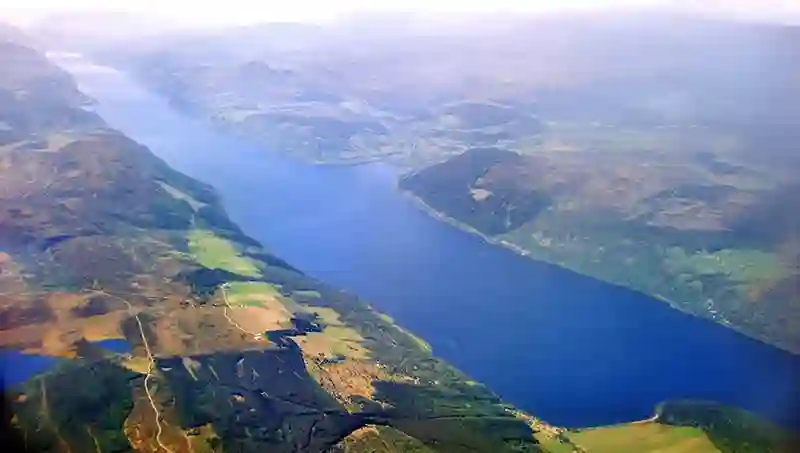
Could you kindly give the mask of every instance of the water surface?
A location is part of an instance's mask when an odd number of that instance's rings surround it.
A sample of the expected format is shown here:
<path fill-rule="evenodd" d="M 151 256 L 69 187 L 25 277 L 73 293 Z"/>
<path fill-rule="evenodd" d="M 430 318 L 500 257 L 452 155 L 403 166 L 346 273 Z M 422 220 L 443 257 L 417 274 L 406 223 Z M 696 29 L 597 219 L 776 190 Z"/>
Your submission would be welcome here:
<path fill-rule="evenodd" d="M 123 339 L 107 339 L 102 341 L 93 342 L 92 344 L 100 347 L 108 351 L 113 352 L 119 354 L 126 354 L 132 352 L 132 348 L 130 344 L 127 340 Z"/>
<path fill-rule="evenodd" d="M 37 375 L 47 371 L 57 363 L 59 359 L 55 357 L 49 356 L 26 354 L 16 350 L 6 349 L 0 349 L 0 389 L 9 388 L 22 383 Z"/>
<path fill-rule="evenodd" d="M 800 358 L 710 322 L 681 313 L 650 297 L 519 256 L 427 216 L 395 189 L 395 169 L 380 164 L 351 167 L 308 166 L 225 134 L 174 112 L 163 100 L 147 92 L 124 75 L 77 60 L 60 60 L 77 78 L 83 91 L 98 100 L 97 111 L 114 127 L 146 145 L 176 169 L 217 186 L 233 220 L 272 251 L 312 275 L 358 294 L 430 343 L 436 353 L 487 385 L 507 400 L 555 424 L 573 427 L 615 423 L 650 417 L 657 402 L 677 398 L 702 398 L 741 406 L 788 425 L 800 426 Z"/>

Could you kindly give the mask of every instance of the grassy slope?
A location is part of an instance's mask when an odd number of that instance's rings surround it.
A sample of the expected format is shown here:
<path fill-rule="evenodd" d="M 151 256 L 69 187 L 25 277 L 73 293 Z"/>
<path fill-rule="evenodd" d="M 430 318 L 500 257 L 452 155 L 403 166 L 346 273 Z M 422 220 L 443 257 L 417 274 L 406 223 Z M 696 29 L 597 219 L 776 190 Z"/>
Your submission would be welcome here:
<path fill-rule="evenodd" d="M 760 208 L 774 194 L 719 186 L 687 188 L 678 184 L 670 191 L 669 179 L 681 179 L 698 168 L 672 156 L 665 162 L 641 163 L 643 156 L 625 154 L 597 168 L 585 166 L 584 153 L 576 151 L 555 158 L 546 153 L 523 156 L 501 149 L 476 148 L 449 160 L 406 176 L 399 184 L 437 212 L 455 220 L 455 224 L 533 257 L 652 295 L 690 313 L 716 320 L 792 352 L 800 349 L 800 293 L 791 289 L 798 275 L 792 252 L 795 248 L 793 227 L 778 226 L 775 233 L 765 229 L 782 210 L 777 205 L 768 211 Z M 476 198 L 476 188 L 490 194 Z M 643 196 L 650 191 L 658 196 Z"/>
<path fill-rule="evenodd" d="M 589 429 L 579 432 L 570 434 L 569 438 L 576 444 L 590 453 L 636 453 L 649 452 L 672 453 L 716 453 L 720 452 L 701 429 L 689 427 L 671 427 L 656 423 L 643 423 L 603 428 Z"/>
<path fill-rule="evenodd" d="M 626 424 L 573 431 L 565 433 L 570 442 L 587 453 L 643 453 L 647 452 L 670 453 L 794 453 L 800 445 L 800 435 L 790 432 L 740 409 L 703 401 L 671 401 L 658 406 L 656 417 L 651 420 Z"/>
<path fill-rule="evenodd" d="M 258 269 L 251 259 L 240 256 L 235 248 L 227 241 L 214 235 L 211 231 L 195 230 L 189 234 L 189 250 L 195 257 L 198 263 L 210 269 L 222 269 L 234 273 L 250 277 L 258 277 L 260 273 Z"/>
<path fill-rule="evenodd" d="M 788 431 L 768 421 L 755 416 L 748 412 L 737 408 L 701 401 L 672 401 L 661 404 L 657 410 L 658 420 L 673 427 L 689 427 L 701 429 L 722 453 L 790 453 L 796 451 L 800 444 L 800 433 Z"/>

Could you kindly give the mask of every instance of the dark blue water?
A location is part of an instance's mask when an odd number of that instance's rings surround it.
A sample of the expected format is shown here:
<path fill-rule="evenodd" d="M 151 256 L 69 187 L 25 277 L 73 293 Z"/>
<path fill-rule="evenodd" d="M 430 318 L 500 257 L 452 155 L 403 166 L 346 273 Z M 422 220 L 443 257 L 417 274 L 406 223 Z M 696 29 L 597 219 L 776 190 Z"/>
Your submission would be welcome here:
<path fill-rule="evenodd" d="M 97 111 L 113 126 L 146 145 L 175 168 L 217 186 L 233 219 L 250 235 L 263 242 L 272 251 L 312 275 L 357 293 L 429 342 L 436 353 L 489 386 L 507 400 L 555 424 L 570 426 L 599 425 L 650 417 L 657 402 L 677 398 L 699 398 L 721 401 L 754 410 L 784 424 L 800 426 L 800 359 L 707 321 L 685 315 L 654 299 L 519 256 L 428 217 L 395 190 L 395 171 L 387 166 L 327 167 L 305 165 L 263 150 L 175 113 L 164 102 L 117 73 L 82 67 L 73 61 L 68 67 L 78 78 L 82 89 L 99 101 Z"/>
<path fill-rule="evenodd" d="M 123 339 L 108 339 L 91 343 L 98 346 L 111 352 L 121 354 L 132 353 L 132 348 L 130 344 L 127 340 Z"/>
<path fill-rule="evenodd" d="M 0 389 L 9 388 L 22 383 L 38 374 L 45 372 L 56 364 L 59 359 L 51 356 L 34 355 L 24 354 L 16 350 L 0 349 Z"/>
<path fill-rule="evenodd" d="M 16 350 L 6 349 L 0 349 L 0 389 L 7 388 L 20 384 L 35 376 L 48 370 L 54 366 L 60 360 L 64 360 L 57 357 L 40 355 L 26 354 Z M 121 354 L 128 353 L 132 351 L 131 345 L 124 339 L 109 339 L 92 343 L 109 351 Z"/>

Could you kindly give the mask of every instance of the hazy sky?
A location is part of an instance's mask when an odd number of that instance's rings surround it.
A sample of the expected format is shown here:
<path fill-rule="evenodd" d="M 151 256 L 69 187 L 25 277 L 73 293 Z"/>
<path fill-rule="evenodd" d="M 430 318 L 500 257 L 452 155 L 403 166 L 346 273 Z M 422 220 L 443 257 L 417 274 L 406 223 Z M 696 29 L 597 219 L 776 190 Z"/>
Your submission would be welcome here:
<path fill-rule="evenodd" d="M 324 21 L 355 12 L 373 11 L 470 12 L 502 11 L 519 12 L 544 12 L 612 8 L 666 6 L 682 10 L 701 11 L 754 19 L 783 19 L 794 20 L 800 18 L 800 0 L 276 0 L 54 0 L 0 0 L 0 18 L 19 23 L 28 21 L 47 12 L 93 10 L 126 12 L 159 16 L 173 22 L 189 25 L 239 24 L 269 21 Z"/>

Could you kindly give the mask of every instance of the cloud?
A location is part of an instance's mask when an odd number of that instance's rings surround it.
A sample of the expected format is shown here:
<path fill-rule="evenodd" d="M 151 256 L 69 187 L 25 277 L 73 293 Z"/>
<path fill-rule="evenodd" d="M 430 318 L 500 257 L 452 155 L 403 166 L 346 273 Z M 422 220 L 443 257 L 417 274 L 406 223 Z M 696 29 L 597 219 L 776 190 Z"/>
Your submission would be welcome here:
<path fill-rule="evenodd" d="M 218 23 L 244 23 L 258 21 L 311 21 L 328 20 L 355 12 L 415 11 L 424 12 L 482 12 L 499 11 L 522 12 L 539 12 L 594 9 L 614 7 L 647 6 L 661 3 L 665 0 L 435 0 L 279 0 L 255 1 L 251 0 L 199 1 L 173 0 L 71 0 L 67 2 L 60 0 L 28 0 L 23 2 L 0 0 L 0 10 L 17 17 L 32 17 L 56 11 L 114 11 L 159 16 L 183 23 L 209 24 Z"/>
<path fill-rule="evenodd" d="M 212 25 L 241 24 L 269 21 L 326 21 L 357 12 L 413 11 L 427 13 L 472 12 L 486 12 L 501 11 L 525 13 L 606 9 L 611 8 L 631 8 L 661 7 L 665 9 L 744 18 L 775 20 L 800 17 L 800 1 L 796 0 L 542 0 L 299 0 L 225 0 L 193 1 L 185 0 L 71 0 L 67 2 L 60 0 L 0 0 L 0 13 L 4 19 L 20 22 L 28 21 L 56 11 L 115 11 L 160 17 L 183 25 Z"/>

